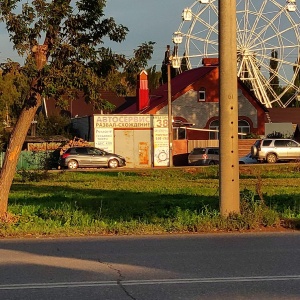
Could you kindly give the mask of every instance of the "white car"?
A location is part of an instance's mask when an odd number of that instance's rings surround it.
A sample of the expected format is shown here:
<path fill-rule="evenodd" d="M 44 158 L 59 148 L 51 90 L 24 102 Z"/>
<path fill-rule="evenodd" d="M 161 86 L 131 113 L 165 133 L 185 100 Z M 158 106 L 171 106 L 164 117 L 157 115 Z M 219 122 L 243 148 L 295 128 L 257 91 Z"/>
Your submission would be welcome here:
<path fill-rule="evenodd" d="M 248 153 L 248 154 L 240 158 L 239 159 L 239 164 L 254 164 L 258 163 L 257 159 L 253 158 L 251 154 L 252 153 Z"/>
<path fill-rule="evenodd" d="M 265 161 L 268 163 L 275 163 L 278 161 L 300 161 L 300 143 L 291 139 L 277 138 L 264 138 L 266 139 L 257 140 L 251 148 L 251 153 L 253 157 L 260 161 Z"/>

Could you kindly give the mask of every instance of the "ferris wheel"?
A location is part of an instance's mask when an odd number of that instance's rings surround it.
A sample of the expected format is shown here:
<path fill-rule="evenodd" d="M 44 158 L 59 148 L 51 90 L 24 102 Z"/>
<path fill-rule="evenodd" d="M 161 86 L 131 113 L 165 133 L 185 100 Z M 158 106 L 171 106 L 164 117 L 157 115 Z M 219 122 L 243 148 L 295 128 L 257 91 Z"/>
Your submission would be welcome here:
<path fill-rule="evenodd" d="M 237 75 L 254 93 L 257 98 L 268 108 L 275 106 L 285 107 L 293 105 L 300 100 L 300 30 L 299 26 L 300 20 L 300 13 L 296 4 L 296 0 L 237 0 L 236 14 L 237 34 Z M 197 0 L 189 7 L 184 9 L 182 15 L 182 21 L 178 29 L 173 35 L 173 42 L 176 46 L 172 63 L 183 66 L 189 69 L 202 66 L 202 58 L 218 58 L 218 0 Z"/>

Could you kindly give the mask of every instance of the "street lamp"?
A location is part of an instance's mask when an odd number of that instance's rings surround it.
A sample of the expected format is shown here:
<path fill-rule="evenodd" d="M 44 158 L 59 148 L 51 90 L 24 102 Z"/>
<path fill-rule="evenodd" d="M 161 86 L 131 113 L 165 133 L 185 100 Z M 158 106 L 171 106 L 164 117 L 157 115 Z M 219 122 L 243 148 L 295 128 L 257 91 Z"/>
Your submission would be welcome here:
<path fill-rule="evenodd" d="M 172 118 L 172 105 L 171 86 L 171 64 L 170 59 L 167 63 L 167 67 L 168 89 L 168 126 L 169 146 L 169 167 L 173 167 L 173 137 Z"/>
<path fill-rule="evenodd" d="M 178 56 L 177 55 L 177 45 L 174 46 L 174 51 L 172 57 L 170 54 L 170 45 L 167 45 L 167 50 L 165 53 L 165 62 L 167 65 L 167 75 L 168 95 L 168 127 L 169 147 L 169 167 L 173 167 L 173 127 L 172 106 L 172 102 L 171 83 L 171 63 L 173 68 L 180 68 L 180 60 Z"/>

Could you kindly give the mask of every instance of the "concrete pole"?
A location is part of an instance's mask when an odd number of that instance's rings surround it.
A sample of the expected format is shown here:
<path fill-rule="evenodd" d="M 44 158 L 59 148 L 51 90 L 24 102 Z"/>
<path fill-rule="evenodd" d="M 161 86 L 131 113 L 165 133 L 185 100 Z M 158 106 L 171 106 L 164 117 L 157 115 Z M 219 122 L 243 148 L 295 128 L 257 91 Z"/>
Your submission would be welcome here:
<path fill-rule="evenodd" d="M 220 176 L 219 185 L 220 211 L 221 215 L 226 217 L 232 213 L 240 213 L 239 180 L 238 145 L 238 106 L 237 83 L 237 64 L 236 57 L 237 53 L 236 38 L 236 0 L 218 0 L 219 14 L 219 60 L 220 64 L 219 68 L 220 84 L 219 112 L 220 116 L 220 132 L 219 137 L 220 141 L 220 159 L 219 172 Z"/>
<path fill-rule="evenodd" d="M 169 167 L 173 167 L 173 137 L 172 118 L 172 107 L 171 88 L 171 63 L 169 60 L 167 63 L 168 88 L 168 125 L 169 143 Z"/>

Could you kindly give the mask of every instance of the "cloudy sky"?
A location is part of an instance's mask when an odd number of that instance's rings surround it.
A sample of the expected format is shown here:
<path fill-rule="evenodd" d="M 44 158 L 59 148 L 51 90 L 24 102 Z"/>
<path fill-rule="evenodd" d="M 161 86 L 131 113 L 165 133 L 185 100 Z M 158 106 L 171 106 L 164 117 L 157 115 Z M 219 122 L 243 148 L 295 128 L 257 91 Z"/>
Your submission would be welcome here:
<path fill-rule="evenodd" d="M 153 0 L 149 1 L 143 0 L 107 0 L 107 5 L 105 11 L 106 17 L 113 17 L 118 23 L 128 27 L 129 31 L 125 42 L 118 44 L 112 43 L 108 45 L 116 52 L 122 53 L 129 57 L 137 46 L 144 42 L 152 41 L 156 43 L 153 58 L 149 65 L 157 65 L 157 68 L 160 68 L 164 55 L 167 44 L 172 44 L 172 35 L 178 28 L 181 22 L 181 15 L 184 8 L 191 6 L 195 2 L 192 0 Z M 0 62 L 4 61 L 8 58 L 18 61 L 22 61 L 12 49 L 12 44 L 10 43 L 3 24 L 0 24 Z"/>

